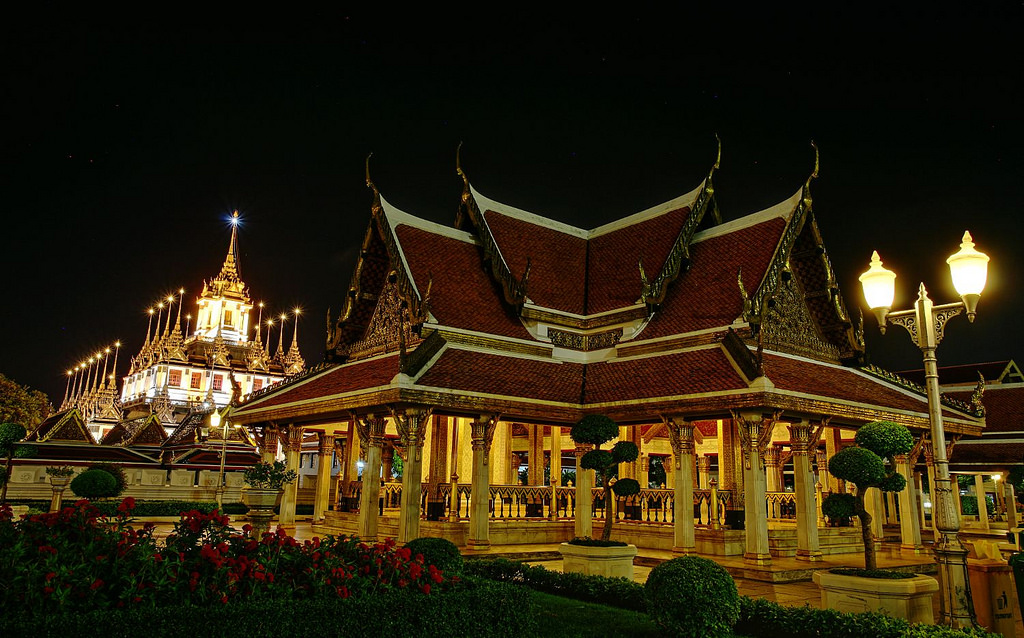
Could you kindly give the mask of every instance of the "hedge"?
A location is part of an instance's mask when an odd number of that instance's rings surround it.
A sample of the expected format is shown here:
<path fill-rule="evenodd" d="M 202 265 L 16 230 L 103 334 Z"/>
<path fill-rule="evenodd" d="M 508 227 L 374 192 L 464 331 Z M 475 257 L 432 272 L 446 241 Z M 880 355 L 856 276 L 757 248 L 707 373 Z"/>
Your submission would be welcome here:
<path fill-rule="evenodd" d="M 424 596 L 402 591 L 391 591 L 360 599 L 256 601 L 201 608 L 173 606 L 125 611 L 109 611 L 49 616 L 31 619 L 11 614 L 0 617 L 0 636 L 41 638 L 47 636 L 86 638 L 138 638 L 141 634 L 151 638 L 194 638 L 198 635 L 218 636 L 222 638 L 283 635 L 298 638 L 322 638 L 326 636 L 386 636 L 390 638 L 430 636 L 518 636 L 535 634 L 537 625 L 536 609 L 526 588 L 467 578 L 457 589 Z"/>
<path fill-rule="evenodd" d="M 880 638 L 999 638 L 1000 634 L 992 634 L 980 629 L 955 630 L 941 625 L 912 624 L 903 619 L 895 618 L 879 613 L 845 613 L 830 609 L 816 609 L 808 606 L 798 607 L 787 607 L 771 601 L 740 596 L 740 618 L 734 627 L 734 633 L 752 638 L 776 638 L 782 635 L 791 638 Z"/>
<path fill-rule="evenodd" d="M 531 566 L 524 563 L 499 558 L 466 560 L 463 570 L 464 575 L 520 584 L 533 589 L 569 598 L 637 611 L 645 611 L 644 585 L 625 578 L 611 578 L 600 576 L 592 576 L 576 573 L 562 573 L 548 570 L 541 566 Z"/>

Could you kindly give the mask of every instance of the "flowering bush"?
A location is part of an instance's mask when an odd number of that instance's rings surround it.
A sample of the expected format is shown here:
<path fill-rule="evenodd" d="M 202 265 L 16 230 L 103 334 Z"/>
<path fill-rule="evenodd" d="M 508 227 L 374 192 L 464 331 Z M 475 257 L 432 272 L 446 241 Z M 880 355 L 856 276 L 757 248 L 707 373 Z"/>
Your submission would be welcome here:
<path fill-rule="evenodd" d="M 392 540 L 371 545 L 350 537 L 331 537 L 298 542 L 281 530 L 254 539 L 247 524 L 240 533 L 229 526 L 229 518 L 215 511 L 207 515 L 194 510 L 184 513 L 162 547 L 153 540 L 151 523 L 138 530 L 132 528 L 130 516 L 135 499 L 123 499 L 116 517 L 105 518 L 87 501 L 80 501 L 56 513 L 28 516 L 14 523 L 9 506 L 0 511 L 0 608 L 27 609 L 36 614 L 112 608 L 152 607 L 170 604 L 213 605 L 251 599 L 343 598 L 369 596 L 382 590 L 406 590 L 424 595 L 447 581 L 440 570 L 406 548 L 397 548 Z"/>

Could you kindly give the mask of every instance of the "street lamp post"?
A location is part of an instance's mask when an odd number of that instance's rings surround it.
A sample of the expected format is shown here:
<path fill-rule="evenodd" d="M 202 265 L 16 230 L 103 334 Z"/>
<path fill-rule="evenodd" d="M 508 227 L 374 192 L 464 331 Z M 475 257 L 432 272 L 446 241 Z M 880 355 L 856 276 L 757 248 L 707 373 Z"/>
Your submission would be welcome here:
<path fill-rule="evenodd" d="M 860 276 L 866 300 L 878 319 L 880 331 L 884 334 L 887 322 L 904 327 L 922 351 L 930 422 L 930 431 L 935 471 L 935 484 L 932 499 L 933 521 L 940 535 L 934 548 L 939 569 L 942 623 L 956 627 L 965 627 L 974 625 L 974 614 L 967 573 L 966 559 L 967 551 L 959 540 L 960 518 L 953 498 L 943 426 L 935 351 L 944 336 L 944 328 L 949 319 L 966 311 L 969 321 L 973 322 L 978 301 L 986 281 L 988 257 L 976 250 L 969 232 L 964 232 L 960 251 L 947 259 L 954 285 L 962 301 L 934 306 L 922 282 L 914 309 L 890 312 L 894 296 L 895 273 L 884 268 L 877 252 L 873 253 L 869 270 Z"/>
<path fill-rule="evenodd" d="M 220 465 L 218 483 L 216 494 L 216 502 L 218 507 L 218 511 L 222 512 L 223 506 L 223 497 L 225 489 L 224 481 L 225 475 L 226 447 L 227 443 L 228 421 L 224 419 L 224 427 L 222 433 L 222 443 L 220 457 Z M 211 431 L 217 429 L 220 425 L 222 418 L 215 406 L 210 416 Z"/>

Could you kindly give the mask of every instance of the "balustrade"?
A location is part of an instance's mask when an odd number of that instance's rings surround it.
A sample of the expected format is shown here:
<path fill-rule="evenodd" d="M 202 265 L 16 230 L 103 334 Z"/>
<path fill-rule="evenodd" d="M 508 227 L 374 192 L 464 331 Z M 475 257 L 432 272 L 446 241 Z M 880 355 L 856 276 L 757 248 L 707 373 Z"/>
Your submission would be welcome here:
<path fill-rule="evenodd" d="M 797 507 L 796 494 L 792 492 L 766 492 L 767 517 L 769 521 L 791 521 L 795 522 Z"/>

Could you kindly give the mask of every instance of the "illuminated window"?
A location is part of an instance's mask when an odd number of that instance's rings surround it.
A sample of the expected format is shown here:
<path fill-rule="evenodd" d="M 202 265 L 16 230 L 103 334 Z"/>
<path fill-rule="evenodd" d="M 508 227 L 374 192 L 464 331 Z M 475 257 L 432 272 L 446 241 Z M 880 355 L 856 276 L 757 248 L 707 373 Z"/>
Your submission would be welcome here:
<path fill-rule="evenodd" d="M 200 389 L 201 387 L 202 373 L 192 373 L 190 380 L 190 389 Z"/>
<path fill-rule="evenodd" d="M 253 382 L 253 389 L 254 391 L 259 390 L 263 387 L 263 380 L 259 378 L 255 378 Z"/>
<path fill-rule="evenodd" d="M 181 387 L 181 382 L 182 374 L 181 370 L 170 370 L 169 372 L 168 385 L 174 387 Z"/>
<path fill-rule="evenodd" d="M 223 375 L 218 374 L 214 375 L 213 382 L 213 389 L 218 391 L 222 389 L 223 383 Z"/>
<path fill-rule="evenodd" d="M 225 325 L 232 326 L 233 324 L 233 315 L 232 311 L 228 310 L 229 311 L 225 311 L 224 317 L 224 321 Z"/>

